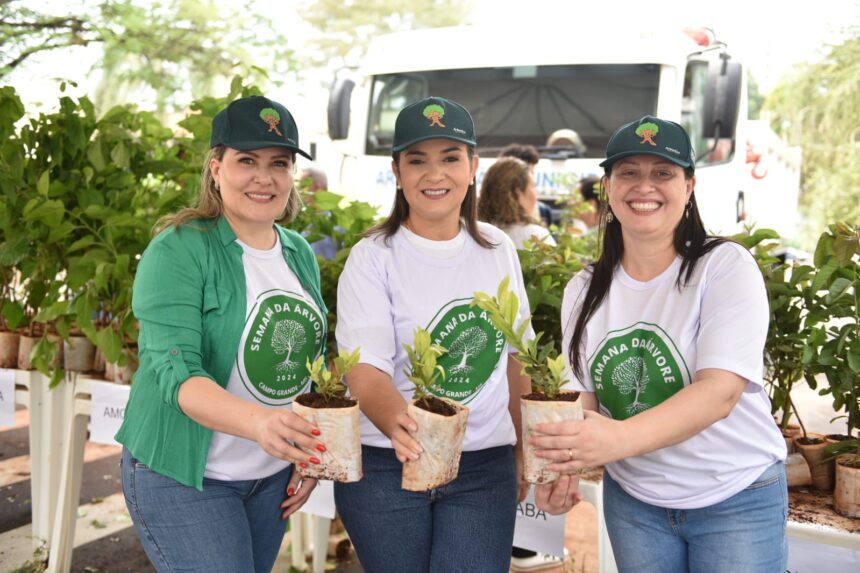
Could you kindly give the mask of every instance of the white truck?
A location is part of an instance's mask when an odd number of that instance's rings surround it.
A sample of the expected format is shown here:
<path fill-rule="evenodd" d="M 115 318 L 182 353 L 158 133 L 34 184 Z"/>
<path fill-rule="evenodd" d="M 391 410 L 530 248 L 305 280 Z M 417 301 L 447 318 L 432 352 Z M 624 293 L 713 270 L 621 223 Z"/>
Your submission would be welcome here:
<path fill-rule="evenodd" d="M 661 30 L 644 25 L 626 30 L 615 27 L 568 28 L 568 34 L 547 33 L 536 39 L 534 32 L 513 36 L 498 28 L 463 27 L 428 29 L 381 36 L 373 40 L 359 69 L 338 73 L 328 103 L 328 144 L 317 147 L 321 162 L 328 172 L 332 191 L 379 206 L 382 213 L 389 211 L 395 191 L 390 149 L 396 115 L 407 103 L 431 95 L 457 100 L 472 112 L 476 125 L 481 175 L 507 143 L 533 144 L 542 154 L 535 175 L 539 195 L 544 202 L 563 200 L 584 176 L 598 175 L 608 138 L 616 128 L 648 113 L 680 122 L 690 133 L 697 155 L 697 197 L 705 223 L 711 231 L 725 233 L 736 231 L 745 217 L 744 183 L 748 178 L 745 132 L 747 110 L 746 81 L 741 65 L 708 30 Z M 559 130 L 580 141 L 552 143 Z"/>

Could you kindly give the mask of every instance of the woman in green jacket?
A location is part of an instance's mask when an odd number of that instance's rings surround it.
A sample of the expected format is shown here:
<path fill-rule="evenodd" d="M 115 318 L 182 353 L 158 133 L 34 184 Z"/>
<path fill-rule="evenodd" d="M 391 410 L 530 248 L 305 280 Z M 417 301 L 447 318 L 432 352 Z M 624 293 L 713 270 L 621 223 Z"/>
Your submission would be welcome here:
<path fill-rule="evenodd" d="M 147 555 L 159 571 L 271 571 L 285 530 L 285 519 L 302 506 L 317 483 L 293 471 L 293 466 L 320 463 L 297 446 L 325 451 L 325 436 L 291 411 L 291 401 L 311 386 L 305 362 L 322 354 L 326 337 L 326 310 L 321 296 L 319 270 L 311 248 L 301 236 L 274 223 L 294 218 L 301 204 L 294 185 L 295 154 L 311 157 L 300 149 L 297 128 L 289 111 L 279 103 L 257 96 L 236 100 L 214 118 L 211 143 L 197 207 L 184 209 L 156 226 L 161 230 L 143 254 L 134 283 L 133 310 L 140 323 L 140 368 L 135 376 L 125 418 L 116 438 L 124 445 L 122 476 L 127 506 Z"/>

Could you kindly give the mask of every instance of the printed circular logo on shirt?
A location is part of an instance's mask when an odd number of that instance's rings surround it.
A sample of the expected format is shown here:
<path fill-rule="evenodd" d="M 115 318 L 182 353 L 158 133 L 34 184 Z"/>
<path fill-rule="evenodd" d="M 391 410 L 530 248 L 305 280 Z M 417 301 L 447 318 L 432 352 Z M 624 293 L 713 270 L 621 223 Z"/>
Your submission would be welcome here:
<path fill-rule="evenodd" d="M 300 294 L 274 289 L 260 294 L 248 317 L 243 333 L 238 356 L 238 373 L 248 391 L 259 401 L 268 405 L 285 405 L 310 384 L 307 361 L 312 361 L 322 352 L 324 331 L 322 316 Z"/>
<path fill-rule="evenodd" d="M 448 351 L 439 358 L 438 363 L 445 370 L 446 376 L 431 390 L 436 395 L 467 403 L 474 398 L 483 387 L 496 367 L 506 346 L 504 335 L 493 326 L 487 313 L 476 307 L 470 307 L 471 299 L 457 299 L 446 304 L 431 321 L 428 327 L 433 343 L 443 346 Z"/>
<path fill-rule="evenodd" d="M 590 372 L 601 406 L 615 419 L 623 420 L 659 404 L 683 388 L 685 383 L 691 379 L 688 368 L 675 344 L 664 330 L 657 325 L 639 322 L 625 329 L 611 332 L 597 347 L 597 351 L 589 358 Z"/>

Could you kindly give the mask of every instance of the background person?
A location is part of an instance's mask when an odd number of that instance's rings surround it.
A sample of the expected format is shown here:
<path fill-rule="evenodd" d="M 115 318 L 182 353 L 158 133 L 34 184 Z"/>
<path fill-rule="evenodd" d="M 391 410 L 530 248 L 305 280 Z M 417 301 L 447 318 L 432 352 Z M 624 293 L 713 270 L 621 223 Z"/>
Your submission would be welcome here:
<path fill-rule="evenodd" d="M 215 572 L 270 571 L 280 547 L 288 516 L 302 506 L 317 482 L 293 472 L 293 464 L 320 463 L 293 444 L 325 451 L 320 432 L 288 409 L 292 398 L 310 388 L 305 361 L 319 356 L 325 345 L 326 311 L 320 291 L 319 269 L 310 247 L 299 234 L 276 225 L 275 220 L 291 220 L 302 206 L 292 180 L 296 153 L 309 157 L 299 146 L 298 130 L 287 108 L 267 98 L 256 96 L 236 100 L 214 117 L 210 153 L 206 160 L 198 204 L 159 222 L 159 232 L 143 254 L 133 286 L 133 310 L 140 323 L 140 368 L 135 375 L 124 420 L 116 438 L 124 445 L 122 463 L 123 489 L 128 509 L 145 551 L 157 570 Z"/>
<path fill-rule="evenodd" d="M 527 392 L 531 382 L 520 374 L 521 368 L 490 322 L 469 306 L 475 291 L 495 292 L 506 275 L 522 303 L 520 321 L 529 313 L 519 262 L 512 242 L 499 229 L 477 221 L 475 130 L 469 111 L 451 100 L 433 97 L 409 104 L 399 113 L 395 123 L 392 168 L 398 185 L 392 213 L 353 247 L 338 285 L 337 341 L 341 352 L 361 347 L 361 361 L 347 377 L 351 395 L 360 401 L 364 478 L 355 484 L 334 484 L 337 507 L 364 570 L 370 573 L 394 573 L 459 571 L 508 573 L 517 502 L 527 491 L 519 473 L 520 395 Z M 425 493 L 401 490 L 402 463 L 419 458 L 422 449 L 410 434 L 418 427 L 405 411 L 414 389 L 405 373 L 409 361 L 402 344 L 412 344 L 415 327 L 426 328 L 437 341 L 445 334 L 448 352 L 438 360 L 448 373 L 437 392 L 467 404 L 470 410 L 458 476 L 451 483 Z"/>
<path fill-rule="evenodd" d="M 478 204 L 478 215 L 479 219 L 499 227 L 511 238 L 517 249 L 523 249 L 526 241 L 545 242 L 552 245 L 556 244 L 548 229 L 540 225 L 536 216 L 537 197 L 534 180 L 530 175 L 526 163 L 514 157 L 499 158 L 486 172 L 482 181 Z"/>
<path fill-rule="evenodd" d="M 310 185 L 306 190 L 309 194 L 306 199 L 310 205 L 313 205 L 313 195 L 318 191 L 324 191 L 328 190 L 328 179 L 326 174 L 323 170 L 316 166 L 309 166 L 304 168 L 300 176 L 300 180 L 310 179 Z M 311 247 L 316 255 L 328 260 L 333 260 L 340 248 L 339 241 L 335 241 L 331 236 L 325 236 L 319 240 L 311 243 Z M 336 230 L 343 231 L 339 226 Z"/>
<path fill-rule="evenodd" d="M 585 209 L 578 213 L 573 220 L 573 227 L 579 232 L 584 235 L 592 233 L 598 230 L 600 219 L 600 200 L 598 194 L 600 178 L 592 176 L 580 179 L 578 188 L 582 201 L 585 205 Z"/>
<path fill-rule="evenodd" d="M 609 208 L 604 213 L 603 253 L 595 264 L 575 276 L 566 287 L 561 318 L 574 387 L 584 392 L 585 420 L 537 426 L 546 435 L 532 440 L 543 456 L 556 461 L 549 467 L 563 472 L 604 465 L 604 513 L 619 571 L 637 572 L 730 571 L 784 572 L 787 562 L 785 444 L 771 417 L 769 400 L 762 386 L 764 344 L 768 328 L 768 302 L 763 279 L 754 258 L 742 245 L 707 235 L 696 206 L 693 150 L 687 133 L 677 124 L 648 116 L 617 129 L 607 145 L 604 182 Z M 552 512 L 567 511 L 567 503 L 539 497 L 539 503 Z M 544 486 L 542 496 L 553 490 Z"/>
<path fill-rule="evenodd" d="M 513 143 L 503 147 L 499 154 L 498 158 L 509 157 L 515 157 L 523 161 L 527 164 L 530 176 L 536 181 L 536 167 L 540 159 L 540 154 L 535 146 Z M 537 208 L 540 220 L 547 226 L 560 223 L 560 219 L 557 213 L 548 205 L 538 200 Z"/>

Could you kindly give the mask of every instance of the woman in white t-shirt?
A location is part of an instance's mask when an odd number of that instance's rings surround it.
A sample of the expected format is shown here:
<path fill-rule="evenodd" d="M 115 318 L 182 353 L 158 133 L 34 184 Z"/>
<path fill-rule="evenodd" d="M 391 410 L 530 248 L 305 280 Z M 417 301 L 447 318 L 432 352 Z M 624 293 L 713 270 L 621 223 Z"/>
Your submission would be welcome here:
<path fill-rule="evenodd" d="M 548 230 L 540 224 L 537 216 L 538 208 L 538 199 L 533 178 L 526 163 L 516 157 L 504 157 L 498 159 L 486 172 L 483 178 L 478 203 L 478 216 L 480 220 L 490 223 L 500 228 L 512 239 L 517 249 L 523 249 L 526 241 L 537 242 L 541 241 L 553 245 L 557 244 Z"/>
<path fill-rule="evenodd" d="M 697 209 L 695 192 L 695 157 L 689 137 L 679 124 L 648 116 L 617 129 L 608 143 L 604 182 L 609 204 L 602 212 L 602 254 L 596 263 L 572 278 L 563 295 L 562 322 L 574 387 L 583 392 L 586 419 L 537 427 L 547 435 L 532 440 L 543 456 L 556 462 L 549 467 L 566 473 L 604 464 L 604 512 L 618 570 L 636 572 L 731 571 L 784 572 L 788 553 L 786 541 L 787 490 L 784 466 L 785 444 L 771 417 L 769 400 L 762 386 L 763 350 L 770 318 L 764 282 L 754 258 L 741 245 L 707 234 Z M 540 505 L 554 513 L 568 510 L 570 502 L 541 499 L 554 489 L 548 485 L 536 493 Z"/>
<path fill-rule="evenodd" d="M 518 477 L 519 396 L 531 386 L 515 360 L 508 358 L 509 348 L 486 314 L 469 305 L 475 291 L 494 292 L 506 276 L 522 302 L 520 321 L 529 314 L 519 261 L 513 244 L 498 228 L 477 222 L 475 176 L 478 167 L 474 126 L 468 111 L 454 101 L 433 97 L 410 104 L 399 113 L 395 125 L 392 168 L 398 185 L 392 213 L 353 248 L 338 283 L 337 343 L 341 351 L 361 348 L 361 361 L 346 378 L 351 393 L 360 403 L 364 477 L 360 482 L 335 485 L 336 505 L 363 567 L 368 573 L 449 571 L 508 572 L 517 500 L 526 494 Z M 420 457 L 422 449 L 409 433 L 418 427 L 405 411 L 414 389 L 404 374 L 409 365 L 403 344 L 412 344 L 415 326 L 424 328 L 449 351 L 438 360 L 448 374 L 436 393 L 467 405 L 470 409 L 459 473 L 453 482 L 425 493 L 401 490 L 402 462 Z"/>

